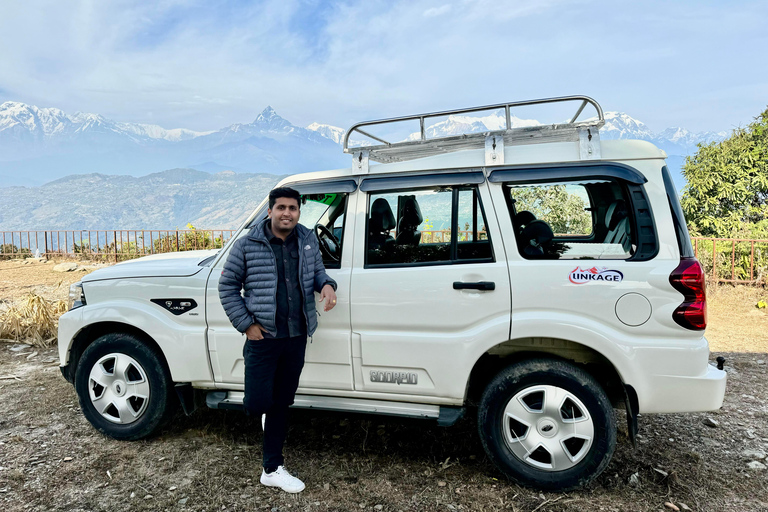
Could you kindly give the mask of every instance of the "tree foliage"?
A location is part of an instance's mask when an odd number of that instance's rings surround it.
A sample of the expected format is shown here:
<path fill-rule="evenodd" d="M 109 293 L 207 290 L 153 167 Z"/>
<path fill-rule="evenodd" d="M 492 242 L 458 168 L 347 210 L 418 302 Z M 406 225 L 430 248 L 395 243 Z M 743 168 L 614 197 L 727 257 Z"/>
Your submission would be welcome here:
<path fill-rule="evenodd" d="M 768 108 L 745 129 L 741 128 L 734 131 L 730 138 L 723 141 L 700 145 L 696 155 L 687 157 L 683 172 L 687 182 L 681 202 L 692 234 L 716 237 L 752 237 L 765 230 L 765 226 L 768 221 Z"/>
<path fill-rule="evenodd" d="M 569 191 L 565 185 L 550 185 L 544 186 L 521 187 L 513 189 L 512 196 L 516 200 L 515 207 L 518 212 L 525 210 L 532 212 L 538 219 L 543 220 L 549 224 L 555 234 L 590 234 L 592 230 L 592 221 L 590 213 L 585 210 L 586 206 L 585 201 L 578 195 Z"/>

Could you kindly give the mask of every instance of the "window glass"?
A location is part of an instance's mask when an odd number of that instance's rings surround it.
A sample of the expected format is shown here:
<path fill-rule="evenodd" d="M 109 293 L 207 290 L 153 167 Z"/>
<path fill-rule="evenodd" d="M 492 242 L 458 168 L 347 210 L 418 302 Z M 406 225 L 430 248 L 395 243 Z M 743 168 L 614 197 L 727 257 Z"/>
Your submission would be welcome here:
<path fill-rule="evenodd" d="M 482 210 L 477 190 L 473 189 L 462 189 L 458 191 L 458 223 L 457 258 L 461 260 L 474 259 L 487 259 L 492 257 L 491 248 L 486 226 L 486 220 Z"/>
<path fill-rule="evenodd" d="M 312 230 L 323 216 L 331 207 L 333 203 L 340 194 L 314 194 L 302 196 L 301 213 L 299 223 Z"/>
<path fill-rule="evenodd" d="M 335 193 L 333 194 L 307 194 L 302 196 L 300 223 L 314 232 L 318 239 L 318 243 L 325 268 L 340 268 L 340 263 L 344 238 L 344 221 L 347 198 L 347 193 Z"/>
<path fill-rule="evenodd" d="M 476 189 L 468 187 L 434 187 L 412 190 L 375 192 L 370 194 L 368 212 L 368 230 L 366 244 L 367 265 L 414 264 L 430 264 L 449 263 L 456 260 L 492 260 L 492 251 L 485 227 L 486 223 Z"/>
<path fill-rule="evenodd" d="M 523 257 L 531 259 L 627 259 L 635 253 L 637 243 L 632 216 L 631 202 L 624 186 L 614 179 L 595 179 L 586 181 L 507 185 L 506 190 L 519 250 Z"/>
<path fill-rule="evenodd" d="M 535 217 L 548 223 L 556 236 L 571 235 L 590 235 L 592 231 L 592 217 L 589 210 L 591 203 L 585 186 L 581 184 L 542 184 L 544 185 L 514 187 L 513 197 L 515 201 L 515 207 L 518 212 L 525 211 L 531 212 Z"/>

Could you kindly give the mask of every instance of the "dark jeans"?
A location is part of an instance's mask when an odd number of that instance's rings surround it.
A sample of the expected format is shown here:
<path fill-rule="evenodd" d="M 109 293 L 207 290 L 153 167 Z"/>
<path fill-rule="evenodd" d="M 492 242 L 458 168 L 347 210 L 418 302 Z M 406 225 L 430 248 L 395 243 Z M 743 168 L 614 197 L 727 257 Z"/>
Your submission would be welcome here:
<path fill-rule="evenodd" d="M 288 407 L 293 403 L 304 361 L 307 336 L 289 338 L 278 338 L 258 340 L 247 340 L 244 347 L 245 373 L 245 390 L 244 405 L 247 414 L 258 417 L 266 413 L 263 443 L 263 467 L 268 468 L 275 468 L 284 462 L 282 451 L 287 432 Z"/>

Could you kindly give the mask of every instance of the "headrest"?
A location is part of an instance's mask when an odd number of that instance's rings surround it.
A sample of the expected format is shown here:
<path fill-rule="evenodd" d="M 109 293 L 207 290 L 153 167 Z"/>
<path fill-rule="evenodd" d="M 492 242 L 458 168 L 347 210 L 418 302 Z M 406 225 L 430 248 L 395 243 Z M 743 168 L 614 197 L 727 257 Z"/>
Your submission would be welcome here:
<path fill-rule="evenodd" d="M 423 217 L 416 199 L 412 195 L 411 197 L 406 198 L 403 204 L 400 221 L 401 229 L 404 227 L 415 228 L 421 224 L 423 220 Z"/>
<path fill-rule="evenodd" d="M 618 200 L 610 204 L 606 212 L 605 223 L 606 227 L 610 230 L 615 228 L 621 220 L 627 218 L 628 214 L 625 201 L 623 200 Z"/>
<path fill-rule="evenodd" d="M 378 233 L 390 230 L 395 227 L 395 219 L 389 204 L 384 198 L 377 198 L 372 205 L 369 226 L 370 233 Z"/>
<path fill-rule="evenodd" d="M 545 222 L 541 220 L 533 220 L 523 230 L 521 236 L 523 243 L 539 246 L 547 244 L 552 241 L 554 236 L 551 227 Z"/>
<path fill-rule="evenodd" d="M 524 210 L 517 213 L 514 218 L 514 224 L 518 227 L 524 227 L 536 219 L 535 215 L 531 212 L 526 210 Z"/>
<path fill-rule="evenodd" d="M 533 220 L 524 228 L 520 236 L 520 242 L 523 248 L 523 252 L 530 256 L 544 256 L 545 252 L 544 247 L 548 246 L 554 237 L 551 227 L 545 222 L 541 220 Z"/>

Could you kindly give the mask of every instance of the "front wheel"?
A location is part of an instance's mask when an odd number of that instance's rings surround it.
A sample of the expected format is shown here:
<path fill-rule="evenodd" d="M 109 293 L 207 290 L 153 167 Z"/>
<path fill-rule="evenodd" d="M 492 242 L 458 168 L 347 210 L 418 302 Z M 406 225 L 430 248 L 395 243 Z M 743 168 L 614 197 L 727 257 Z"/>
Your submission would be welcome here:
<path fill-rule="evenodd" d="M 96 429 L 113 438 L 123 440 L 135 440 L 145 438 L 158 430 L 171 418 L 176 409 L 177 402 L 169 372 L 154 350 L 135 337 L 127 334 L 114 333 L 102 336 L 86 348 L 78 364 L 75 379 L 75 388 L 78 395 L 81 408 L 86 418 Z"/>
<path fill-rule="evenodd" d="M 616 446 L 616 424 L 611 404 L 602 388 L 590 374 L 575 366 L 563 361 L 551 359 L 534 359 L 511 365 L 498 374 L 487 387 L 482 397 L 478 412 L 478 425 L 480 437 L 486 452 L 500 470 L 512 480 L 522 485 L 547 490 L 563 491 L 584 486 L 598 476 L 605 468 L 610 460 Z"/>

